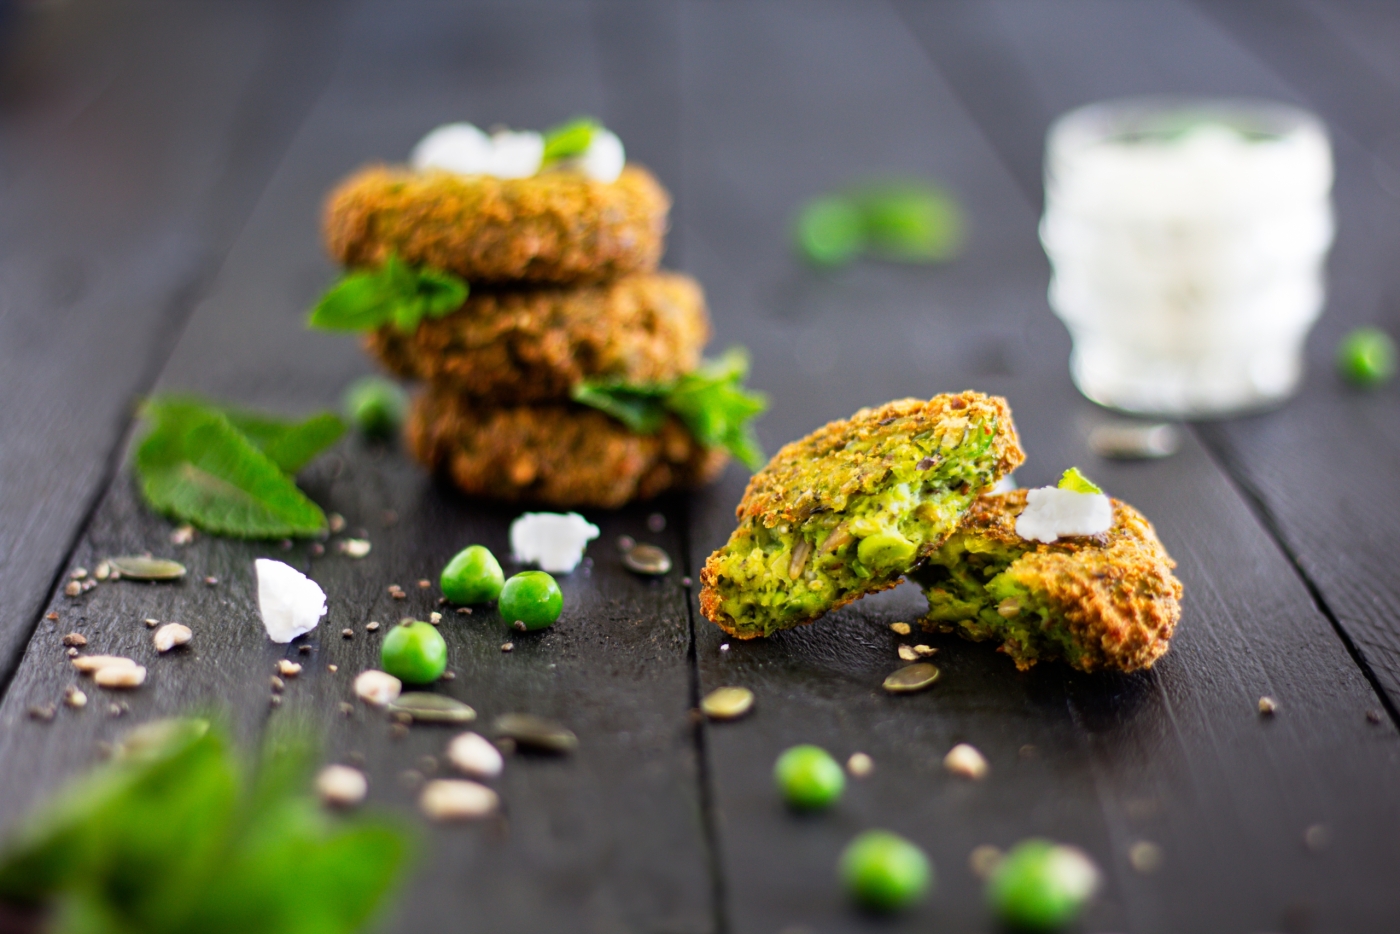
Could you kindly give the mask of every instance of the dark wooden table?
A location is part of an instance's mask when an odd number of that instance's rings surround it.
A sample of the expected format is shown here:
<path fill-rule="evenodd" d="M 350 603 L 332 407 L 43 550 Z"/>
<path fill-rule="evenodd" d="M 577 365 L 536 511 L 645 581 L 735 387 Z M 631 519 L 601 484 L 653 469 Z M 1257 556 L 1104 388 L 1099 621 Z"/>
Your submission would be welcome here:
<path fill-rule="evenodd" d="M 336 711 L 379 648 L 362 623 L 431 611 L 436 592 L 413 587 L 468 541 L 505 553 L 510 509 L 462 499 L 402 455 L 346 440 L 304 474 L 303 487 L 374 542 L 366 559 L 201 536 L 182 548 L 140 503 L 125 463 L 135 399 L 154 389 L 189 389 L 291 413 L 330 405 L 370 364 L 350 339 L 305 331 L 304 310 L 335 273 L 318 244 L 319 201 L 335 179 L 367 160 L 400 157 L 427 128 L 455 119 L 542 127 L 580 112 L 600 116 L 676 195 L 667 265 L 695 274 L 708 290 L 719 345 L 745 343 L 773 407 L 759 428 L 768 450 L 867 403 L 971 387 L 1008 396 L 1030 456 L 1017 478 L 1036 486 L 1075 463 L 1153 518 L 1186 586 L 1185 614 L 1171 652 L 1149 674 L 1084 676 L 1050 664 L 1023 675 L 987 646 L 939 639 L 944 680 L 931 692 L 895 699 L 877 688 L 896 660 L 888 623 L 918 614 L 918 594 L 903 588 L 767 642 L 731 645 L 701 617 L 683 580 L 728 533 L 745 476 L 735 467 L 712 490 L 590 517 L 604 529 L 589 569 L 567 578 L 564 620 L 502 655 L 506 632 L 491 611 L 445 626 L 457 679 L 443 687 L 489 716 L 521 709 L 565 720 L 583 741 L 570 760 L 512 759 L 501 781 L 505 820 L 432 832 L 415 876 L 386 924 L 391 930 L 487 932 L 689 932 L 993 931 L 968 853 L 1038 833 L 1084 846 L 1106 870 L 1106 888 L 1082 929 L 1137 932 L 1396 931 L 1400 912 L 1400 386 L 1363 394 L 1342 387 L 1329 365 L 1339 335 L 1365 322 L 1400 331 L 1400 7 L 1382 0 L 807 2 L 174 2 L 73 1 L 28 7 L 12 20 L 0 78 L 0 823 L 6 825 L 132 722 L 219 703 L 251 744 L 275 717 L 310 720 L 325 737 L 327 758 L 363 755 L 376 803 L 411 810 L 401 773 L 442 752 L 447 732 L 421 727 L 397 741 L 380 715 Z M 1136 465 L 1100 461 L 1085 448 L 1087 431 L 1109 416 L 1078 396 L 1067 378 L 1068 337 L 1044 302 L 1048 269 L 1036 239 L 1043 132 L 1056 113 L 1096 98 L 1155 91 L 1264 95 L 1317 109 L 1334 130 L 1339 223 L 1328 309 L 1309 342 L 1310 376 L 1296 400 L 1273 414 L 1193 426 L 1174 458 Z M 957 192 L 972 220 L 966 254 L 943 268 L 865 264 L 818 276 L 792 258 L 786 231 L 796 205 L 812 194 L 882 171 L 933 176 Z M 877 922 L 848 909 L 833 881 L 836 853 L 854 833 L 877 825 L 924 845 L 938 867 L 937 895 L 912 914 Z M 281 708 L 269 706 L 268 674 L 287 650 L 265 639 L 256 612 L 251 559 L 268 554 L 308 571 L 330 594 L 330 609 Z M 98 648 L 150 659 L 151 677 L 118 719 L 99 701 L 45 723 L 26 716 L 73 681 L 59 638 L 77 628 Z M 779 805 L 769 774 L 778 751 L 803 740 L 877 763 L 831 814 L 799 819 Z M 61 594 L 68 572 L 111 554 L 149 549 L 185 561 L 194 579 L 179 585 L 106 584 L 75 600 Z M 703 691 L 728 682 L 754 688 L 758 712 L 740 723 L 697 726 L 689 714 Z M 662 545 L 679 559 L 670 577 L 649 583 L 622 570 L 612 543 L 623 533 Z M 142 617 L 185 621 L 196 633 L 190 652 L 156 661 Z M 946 776 L 939 760 L 959 740 L 979 746 L 992 770 L 976 785 Z M 1135 869 L 1128 853 L 1146 840 L 1163 855 L 1155 872 Z M 1255 712 L 1263 694 L 1279 699 L 1275 718 Z"/>

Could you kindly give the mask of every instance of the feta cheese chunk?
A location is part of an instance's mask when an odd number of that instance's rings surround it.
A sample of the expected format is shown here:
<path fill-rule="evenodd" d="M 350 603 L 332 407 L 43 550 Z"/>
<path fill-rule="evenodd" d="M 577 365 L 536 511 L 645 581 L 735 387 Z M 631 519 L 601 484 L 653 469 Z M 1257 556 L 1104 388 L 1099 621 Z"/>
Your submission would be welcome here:
<path fill-rule="evenodd" d="M 316 583 L 285 563 L 261 557 L 254 562 L 257 575 L 259 610 L 268 635 L 274 642 L 285 643 L 315 628 L 327 610 L 325 594 Z"/>
<path fill-rule="evenodd" d="M 413 149 L 408 162 L 417 170 L 436 168 L 460 174 L 483 174 L 503 178 L 520 178 L 532 176 L 538 172 L 543 158 L 544 140 L 540 133 L 528 131 L 501 131 L 489 136 L 471 123 L 454 123 L 438 127 L 426 135 Z"/>
<path fill-rule="evenodd" d="M 599 126 L 594 131 L 587 149 L 578 160 L 578 168 L 593 180 L 605 183 L 614 182 L 620 175 L 626 163 L 624 146 L 616 134 Z"/>
<path fill-rule="evenodd" d="M 1023 539 L 1052 543 L 1062 536 L 1081 536 L 1098 534 L 1109 530 L 1113 521 L 1112 505 L 1108 497 L 1101 493 L 1088 493 L 1056 487 L 1030 489 L 1027 493 L 1027 505 L 1016 521 L 1015 532 Z"/>
<path fill-rule="evenodd" d="M 534 563 L 542 570 L 552 573 L 569 573 L 578 565 L 588 542 L 599 537 L 600 530 L 577 513 L 525 513 L 513 522 L 509 533 L 514 561 L 522 563 Z"/>

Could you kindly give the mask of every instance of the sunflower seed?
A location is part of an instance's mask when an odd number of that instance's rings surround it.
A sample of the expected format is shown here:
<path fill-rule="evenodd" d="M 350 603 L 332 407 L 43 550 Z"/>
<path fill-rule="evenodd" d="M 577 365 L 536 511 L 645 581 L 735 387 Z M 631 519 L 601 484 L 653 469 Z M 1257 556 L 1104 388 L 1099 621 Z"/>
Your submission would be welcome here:
<path fill-rule="evenodd" d="M 169 623 L 157 629 L 153 635 L 153 644 L 157 651 L 163 654 L 178 646 L 182 646 L 189 643 L 192 637 L 190 628 L 178 623 Z"/>
<path fill-rule="evenodd" d="M 752 710 L 755 700 L 755 694 L 748 688 L 735 686 L 723 686 L 710 692 L 701 700 L 701 711 L 709 718 L 715 720 L 732 720 L 740 718 Z"/>
<path fill-rule="evenodd" d="M 327 766 L 316 776 L 315 785 L 318 795 L 327 806 L 346 808 L 360 804 L 366 796 L 369 784 L 363 773 L 351 767 L 336 764 Z"/>
<path fill-rule="evenodd" d="M 453 766 L 464 773 L 477 778 L 491 778 L 499 775 L 503 768 L 503 758 L 499 750 L 486 738 L 474 732 L 467 732 L 459 735 L 452 740 L 447 749 L 447 757 Z"/>
<path fill-rule="evenodd" d="M 195 529 L 190 525 L 186 524 L 178 527 L 171 532 L 169 538 L 171 544 L 179 546 L 190 544 L 194 540 Z"/>
<path fill-rule="evenodd" d="M 496 736 L 510 739 L 520 745 L 541 751 L 561 753 L 571 752 L 578 747 L 578 739 L 574 733 L 560 724 L 534 715 L 513 713 L 499 716 L 494 724 Z"/>
<path fill-rule="evenodd" d="M 476 711 L 467 704 L 445 695 L 426 692 L 405 692 L 387 706 L 392 714 L 405 714 L 415 722 L 459 724 L 470 723 L 476 719 Z"/>
<path fill-rule="evenodd" d="M 633 546 L 623 554 L 623 563 L 629 569 L 640 574 L 654 576 L 666 575 L 672 568 L 671 559 L 665 551 L 654 545 L 641 543 Z"/>
<path fill-rule="evenodd" d="M 71 708 L 78 709 L 84 707 L 87 702 L 87 697 L 85 693 L 75 686 L 70 686 L 65 689 L 63 700 L 65 704 Z"/>
<path fill-rule="evenodd" d="M 976 781 L 985 777 L 988 770 L 988 764 L 984 756 L 972 745 L 965 743 L 957 744 L 948 752 L 943 761 L 944 768 L 951 774 Z"/>
<path fill-rule="evenodd" d="M 867 754 L 862 752 L 858 752 L 853 754 L 847 759 L 846 768 L 849 774 L 857 778 L 864 778 L 873 772 L 874 764 L 872 758 Z"/>
<path fill-rule="evenodd" d="M 402 681 L 384 672 L 371 669 L 363 672 L 356 677 L 354 684 L 355 693 L 364 701 L 373 705 L 382 707 L 391 703 L 399 697 L 402 690 Z"/>
<path fill-rule="evenodd" d="M 277 667 L 279 675 L 285 678 L 295 678 L 302 670 L 303 666 L 299 664 L 286 659 L 281 659 L 278 663 Z"/>
<path fill-rule="evenodd" d="M 419 798 L 419 807 L 427 817 L 436 821 L 465 820 L 485 818 L 499 809 L 499 797 L 495 791 L 475 782 L 457 779 L 438 779 L 429 782 L 424 786 Z"/>
<path fill-rule="evenodd" d="M 75 632 L 65 635 L 62 639 L 62 645 L 70 647 L 81 647 L 86 646 L 88 641 L 84 635 Z"/>
<path fill-rule="evenodd" d="M 137 687 L 144 683 L 147 672 L 146 667 L 134 665 L 110 665 L 96 671 L 93 676 L 95 683 L 99 686 L 109 688 L 132 688 Z"/>
<path fill-rule="evenodd" d="M 57 710 L 56 706 L 52 704 L 41 704 L 28 707 L 28 716 L 33 719 L 45 722 L 53 720 L 56 714 Z"/>
<path fill-rule="evenodd" d="M 70 581 L 64 588 L 64 594 L 69 597 L 74 597 L 79 596 L 82 592 L 82 585 L 77 581 Z"/>
<path fill-rule="evenodd" d="M 911 693 L 925 689 L 937 681 L 940 675 L 939 668 L 929 663 L 921 662 L 898 669 L 885 679 L 882 686 L 889 693 Z"/>
<path fill-rule="evenodd" d="M 339 543 L 338 550 L 343 554 L 353 559 L 358 559 L 363 558 L 370 553 L 372 546 L 368 540 L 362 539 L 345 539 Z"/>
<path fill-rule="evenodd" d="M 109 655 L 87 655 L 72 659 L 73 667 L 83 674 L 93 674 L 107 667 L 137 667 L 137 663 L 132 659 L 126 657 Z"/>
<path fill-rule="evenodd" d="M 138 555 L 136 556 L 121 556 L 108 559 L 110 566 L 125 578 L 136 580 L 176 580 L 187 574 L 185 566 L 173 560 Z"/>
<path fill-rule="evenodd" d="M 895 622 L 890 625 L 890 629 L 898 635 L 909 635 L 911 631 L 911 628 L 909 624 L 905 622 Z"/>
<path fill-rule="evenodd" d="M 1175 453 L 1180 445 L 1179 432 L 1170 424 L 1145 424 L 1129 422 L 1117 422 L 1100 425 L 1091 430 L 1088 441 L 1090 448 L 1101 457 L 1112 459 L 1144 459 L 1163 458 Z"/>
<path fill-rule="evenodd" d="M 912 647 L 905 645 L 900 645 L 897 650 L 899 658 L 902 660 L 911 662 L 916 661 L 919 656 Z"/>

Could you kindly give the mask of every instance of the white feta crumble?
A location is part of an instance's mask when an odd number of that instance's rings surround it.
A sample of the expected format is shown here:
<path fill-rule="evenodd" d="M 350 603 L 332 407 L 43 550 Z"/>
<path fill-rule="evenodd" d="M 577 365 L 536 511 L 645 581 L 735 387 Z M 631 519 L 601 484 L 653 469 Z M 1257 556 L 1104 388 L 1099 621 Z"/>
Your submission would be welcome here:
<path fill-rule="evenodd" d="M 415 169 L 437 168 L 461 174 L 483 174 L 503 178 L 523 178 L 536 174 L 541 166 L 544 150 L 544 137 L 537 132 L 503 130 L 489 136 L 474 125 L 463 122 L 441 126 L 428 133 L 412 150 L 409 161 Z"/>
<path fill-rule="evenodd" d="M 537 564 L 542 570 L 552 573 L 569 573 L 578 565 L 588 542 L 599 537 L 600 530 L 577 513 L 524 513 L 511 524 L 510 537 L 513 557 L 516 562 Z"/>
<path fill-rule="evenodd" d="M 270 559 L 260 558 L 255 561 L 258 586 L 258 598 L 260 614 L 268 635 L 274 642 L 285 643 L 315 628 L 327 610 L 325 593 L 316 583 L 285 563 Z"/>
<path fill-rule="evenodd" d="M 1030 489 L 1027 493 L 1027 506 L 1016 520 L 1015 531 L 1023 539 L 1052 543 L 1062 536 L 1081 536 L 1098 534 L 1109 530 L 1113 521 L 1112 505 L 1107 495 L 1100 493 L 1088 493 L 1053 487 Z"/>
<path fill-rule="evenodd" d="M 614 182 L 620 176 L 626 161 L 624 148 L 620 138 L 609 130 L 599 127 L 594 130 L 588 147 L 578 160 L 578 166 L 582 172 L 594 180 L 605 183 Z"/>

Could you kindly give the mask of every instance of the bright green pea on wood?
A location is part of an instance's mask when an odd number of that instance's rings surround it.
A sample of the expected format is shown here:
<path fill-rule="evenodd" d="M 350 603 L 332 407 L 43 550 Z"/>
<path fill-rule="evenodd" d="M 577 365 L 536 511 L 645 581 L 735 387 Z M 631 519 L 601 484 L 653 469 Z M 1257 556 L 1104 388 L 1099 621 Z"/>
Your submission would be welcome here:
<path fill-rule="evenodd" d="M 384 638 L 381 649 L 381 666 L 384 671 L 406 683 L 425 684 L 438 680 L 445 671 L 447 662 L 447 649 L 445 641 L 435 626 L 421 621 L 409 621 L 391 628 Z"/>
<path fill-rule="evenodd" d="M 343 402 L 346 417 L 366 436 L 377 438 L 386 438 L 395 434 L 406 418 L 409 407 L 408 395 L 397 383 L 380 376 L 368 376 L 355 381 L 345 392 Z"/>
<path fill-rule="evenodd" d="M 561 613 L 563 602 L 562 592 L 552 576 L 542 571 L 526 571 L 515 575 L 506 581 L 499 594 L 498 607 L 501 619 L 524 630 L 536 630 L 546 628 L 554 623 Z"/>
<path fill-rule="evenodd" d="M 842 768 L 830 754 L 818 746 L 805 744 L 789 748 L 777 759 L 774 769 L 775 783 L 789 805 L 803 810 L 815 810 L 829 807 L 839 800 L 845 788 L 845 776 Z"/>
<path fill-rule="evenodd" d="M 1005 856 L 988 880 L 986 892 L 988 904 L 1003 922 L 1019 929 L 1039 931 L 1059 930 L 1074 921 L 1098 886 L 1099 873 L 1093 862 L 1080 850 L 1041 839 L 1029 839 L 1018 844 Z"/>
<path fill-rule="evenodd" d="M 1337 366 L 1343 377 L 1355 385 L 1368 388 L 1379 385 L 1389 380 L 1396 373 L 1396 346 L 1388 334 L 1376 328 L 1364 327 L 1349 332 L 1339 344 L 1337 356 Z"/>
<path fill-rule="evenodd" d="M 866 909 L 888 912 L 908 907 L 923 899 L 934 883 L 934 868 L 921 848 L 899 835 L 883 830 L 871 830 L 858 835 L 843 851 L 839 865 L 840 878 L 849 895 Z"/>
<path fill-rule="evenodd" d="M 471 545 L 457 553 L 444 568 L 440 576 L 440 588 L 445 599 L 452 603 L 461 605 L 486 603 L 498 599 L 505 581 L 501 566 L 489 549 L 481 545 Z"/>

